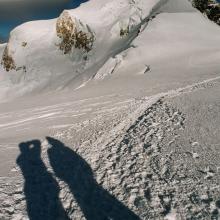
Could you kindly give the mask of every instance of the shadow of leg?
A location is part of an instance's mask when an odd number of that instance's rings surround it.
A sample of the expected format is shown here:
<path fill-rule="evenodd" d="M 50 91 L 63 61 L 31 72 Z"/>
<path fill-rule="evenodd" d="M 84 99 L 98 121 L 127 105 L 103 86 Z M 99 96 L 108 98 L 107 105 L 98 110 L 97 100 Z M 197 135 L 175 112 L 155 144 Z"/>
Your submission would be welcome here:
<path fill-rule="evenodd" d="M 41 144 L 39 140 L 35 140 L 19 144 L 20 152 L 21 152 L 16 161 L 22 172 L 25 181 L 24 186 L 24 191 L 26 199 L 28 216 L 30 220 L 58 220 L 69 219 L 66 214 L 58 197 L 59 191 L 59 187 L 56 181 L 48 171 L 46 167 L 41 159 Z"/>
<path fill-rule="evenodd" d="M 92 170 L 88 163 L 85 160 L 72 150 L 59 141 L 50 137 L 46 137 L 51 147 L 48 151 L 49 159 L 54 171 L 57 176 L 68 184 L 70 189 L 82 211 L 87 220 L 102 220 L 106 219 L 123 220 L 134 220 L 141 219 L 119 201 L 115 197 L 110 194 L 97 183 L 93 176 Z"/>

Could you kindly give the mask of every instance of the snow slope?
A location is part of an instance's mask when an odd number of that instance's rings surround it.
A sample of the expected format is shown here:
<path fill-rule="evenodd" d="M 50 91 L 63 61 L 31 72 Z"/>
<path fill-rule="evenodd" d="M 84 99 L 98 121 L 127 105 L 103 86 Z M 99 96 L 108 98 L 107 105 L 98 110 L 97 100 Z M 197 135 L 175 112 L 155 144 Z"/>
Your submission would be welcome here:
<path fill-rule="evenodd" d="M 15 86 L 17 92 L 21 90 L 21 93 L 35 89 L 64 87 L 68 82 L 73 81 L 74 86 L 79 86 L 83 81 L 87 81 L 110 56 L 113 56 L 128 46 L 132 39 L 136 36 L 142 22 L 150 16 L 153 9 L 161 1 L 149 1 L 148 4 L 143 4 L 144 1 L 132 2 L 125 0 L 119 2 L 91 1 L 78 9 L 73 10 L 63 13 L 61 17 L 67 13 L 71 20 L 76 23 L 77 20 L 83 24 L 77 27 L 78 31 L 84 31 L 82 25 L 87 26 L 94 35 L 94 44 L 90 52 L 88 52 L 75 48 L 67 55 L 58 49 L 59 39 L 56 32 L 56 20 L 28 22 L 12 31 L 8 45 L 8 52 L 13 58 L 16 67 L 16 71 L 10 71 L 9 78 Z M 129 34 L 124 36 L 120 36 L 120 31 L 129 28 Z"/>
<path fill-rule="evenodd" d="M 219 191 L 219 112 L 220 65 L 218 60 L 220 55 L 220 28 L 193 8 L 188 0 L 96 0 L 91 0 L 76 9 L 63 12 L 59 19 L 29 22 L 18 27 L 12 32 L 7 48 L 7 55 L 11 56 L 16 67 L 8 72 L 1 65 L 0 74 L 0 90 L 1 94 L 0 119 L 0 219 L 30 219 L 41 210 L 42 219 L 55 219 L 47 214 L 59 201 L 60 215 L 64 212 L 68 217 L 62 215 L 61 219 L 101 219 L 105 218 L 120 219 L 218 219 L 220 210 Z M 0 56 L 3 56 L 6 44 L 0 46 Z M 34 212 L 27 208 L 31 203 L 35 203 Z M 42 202 L 41 198 L 48 198 L 49 203 Z M 52 193 L 45 193 L 49 187 Z M 35 196 L 34 189 L 40 196 Z M 22 151 L 22 146 L 28 150 Z"/>
<path fill-rule="evenodd" d="M 147 4 L 143 1 L 131 1 L 125 0 L 114 2 L 94 0 L 82 5 L 79 9 L 70 10 L 61 15 L 61 19 L 65 13 L 76 23 L 78 20 L 82 25 L 77 27 L 79 31 L 87 26 L 94 36 L 94 42 L 90 51 L 86 51 L 82 49 L 74 48 L 67 54 L 60 50 L 59 45 L 61 40 L 57 35 L 56 24 L 58 20 L 28 22 L 12 31 L 8 46 L 9 55 L 13 57 L 16 71 L 12 70 L 8 72 L 1 70 L 1 77 L 5 76 L 1 82 L 1 90 L 6 91 L 9 97 L 19 96 L 23 94 L 32 92 L 49 91 L 56 89 L 62 89 L 68 87 L 72 89 L 77 88 L 83 85 L 91 79 L 116 78 L 117 82 L 127 80 L 126 84 L 133 83 L 127 75 L 140 75 L 134 80 L 148 82 L 148 77 L 142 75 L 147 69 L 151 70 L 149 75 L 154 75 L 158 78 L 157 74 L 160 74 L 162 69 L 167 72 L 166 77 L 170 75 L 172 82 L 176 77 L 186 79 L 189 74 L 200 77 L 208 71 L 213 73 L 218 71 L 218 58 L 219 54 L 218 41 L 219 29 L 193 8 L 188 1 L 176 1 L 172 0 L 166 1 L 148 1 Z M 176 74 L 175 69 L 182 69 L 181 74 Z M 117 80 L 119 76 L 122 80 Z M 113 83 L 109 79 L 109 84 Z M 129 34 L 125 32 L 129 30 Z"/>

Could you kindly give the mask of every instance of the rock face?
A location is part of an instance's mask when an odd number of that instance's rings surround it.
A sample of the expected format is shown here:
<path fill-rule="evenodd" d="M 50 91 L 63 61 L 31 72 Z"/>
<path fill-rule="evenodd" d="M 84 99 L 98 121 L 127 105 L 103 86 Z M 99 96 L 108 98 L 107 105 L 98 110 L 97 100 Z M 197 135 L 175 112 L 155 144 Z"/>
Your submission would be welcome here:
<path fill-rule="evenodd" d="M 16 66 L 13 58 L 11 54 L 10 56 L 8 45 L 5 48 L 4 52 L 3 53 L 1 64 L 7 72 L 11 70 L 15 70 L 16 68 Z"/>
<path fill-rule="evenodd" d="M 193 6 L 195 7 L 203 13 L 207 15 L 208 18 L 213 21 L 219 25 L 220 25 L 220 4 L 215 0 L 193 0 Z"/>
<path fill-rule="evenodd" d="M 81 21 L 76 18 L 72 18 L 68 11 L 64 11 L 57 20 L 56 29 L 57 36 L 62 40 L 59 44 L 59 48 L 65 53 L 63 54 L 67 54 L 71 52 L 73 48 L 81 49 L 85 52 L 89 52 L 92 48 L 94 41 L 94 35 L 91 31 L 88 26 L 81 23 Z"/>
<path fill-rule="evenodd" d="M 128 35 L 130 30 L 128 29 L 130 29 L 129 26 L 127 28 L 123 29 L 120 30 L 120 35 L 121 37 L 126 36 Z"/>
<path fill-rule="evenodd" d="M 206 12 L 207 15 L 209 19 L 215 22 L 219 25 L 220 25 L 220 4 L 218 3 L 214 4 L 209 4 L 208 7 L 205 12 Z"/>

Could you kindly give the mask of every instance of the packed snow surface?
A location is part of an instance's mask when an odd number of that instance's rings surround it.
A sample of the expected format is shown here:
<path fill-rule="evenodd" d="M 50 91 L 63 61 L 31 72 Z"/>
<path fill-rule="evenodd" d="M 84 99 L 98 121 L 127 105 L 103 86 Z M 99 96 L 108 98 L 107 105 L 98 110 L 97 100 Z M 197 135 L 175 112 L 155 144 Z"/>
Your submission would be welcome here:
<path fill-rule="evenodd" d="M 58 19 L 28 22 L 14 29 L 7 44 L 0 44 L 0 56 L 2 60 L 0 68 L 0 211 L 0 219 L 6 220 L 43 219 L 83 219 L 94 220 L 115 219 L 119 220 L 132 219 L 218 219 L 220 210 L 219 172 L 220 114 L 220 28 L 193 8 L 188 0 L 90 0 L 76 9 L 64 11 Z"/>

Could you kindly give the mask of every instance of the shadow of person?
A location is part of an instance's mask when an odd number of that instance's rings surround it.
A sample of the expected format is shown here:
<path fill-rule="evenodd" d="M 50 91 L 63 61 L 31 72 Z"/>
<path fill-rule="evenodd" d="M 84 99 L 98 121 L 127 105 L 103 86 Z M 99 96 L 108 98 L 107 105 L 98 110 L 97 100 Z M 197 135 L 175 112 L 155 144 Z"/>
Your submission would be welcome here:
<path fill-rule="evenodd" d="M 27 212 L 30 220 L 63 220 L 69 219 L 63 208 L 61 203 L 58 198 L 59 190 L 59 185 L 49 172 L 41 159 L 41 142 L 38 140 L 32 140 L 32 141 L 20 143 L 19 146 L 21 152 L 16 161 L 22 172 L 25 181 L 24 186 L 24 191 L 26 199 L 27 208 Z"/>
<path fill-rule="evenodd" d="M 103 220 L 107 219 L 118 220 L 135 220 L 140 218 L 99 185 L 94 178 L 92 170 L 88 163 L 80 156 L 61 142 L 51 137 L 47 137 L 48 142 L 52 147 L 48 149 L 48 154 L 50 162 L 56 176 L 63 180 L 69 187 L 73 195 L 81 209 L 84 215 L 87 220 Z"/>

